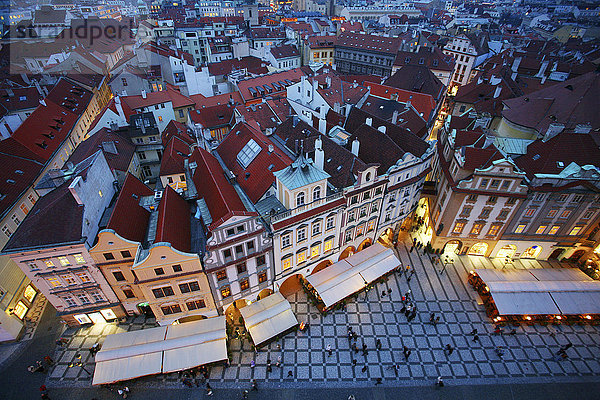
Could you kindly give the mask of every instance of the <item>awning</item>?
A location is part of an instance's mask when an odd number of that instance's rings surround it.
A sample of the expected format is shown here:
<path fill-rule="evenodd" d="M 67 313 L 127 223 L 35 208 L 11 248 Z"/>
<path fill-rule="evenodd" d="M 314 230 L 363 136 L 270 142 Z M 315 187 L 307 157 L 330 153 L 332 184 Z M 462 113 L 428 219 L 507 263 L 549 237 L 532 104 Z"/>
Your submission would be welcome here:
<path fill-rule="evenodd" d="M 279 291 L 272 294 L 245 307 L 239 309 L 244 321 L 246 328 L 249 332 L 255 345 L 257 346 L 264 342 L 293 327 L 299 324 L 291 308 L 290 304 Z"/>
<path fill-rule="evenodd" d="M 600 282 L 593 280 L 578 269 L 568 268 L 559 269 L 504 270 L 500 271 L 496 270 L 480 269 L 474 270 L 487 286 L 494 301 L 500 315 L 526 315 L 547 314 L 554 315 L 563 314 L 568 315 L 595 314 L 600 313 Z"/>
<path fill-rule="evenodd" d="M 95 357 L 96 363 L 92 385 L 110 383 L 155 374 L 182 370 L 209 363 L 226 359 L 227 355 L 225 325 L 225 316 L 208 319 L 176 325 L 163 326 L 149 329 L 115 334 L 107 336 L 100 350 Z"/>
<path fill-rule="evenodd" d="M 326 308 L 328 308 L 347 297 L 363 289 L 367 285 L 382 276 L 401 265 L 392 250 L 378 243 L 376 243 L 361 251 L 322 270 L 306 278 L 318 293 Z"/>

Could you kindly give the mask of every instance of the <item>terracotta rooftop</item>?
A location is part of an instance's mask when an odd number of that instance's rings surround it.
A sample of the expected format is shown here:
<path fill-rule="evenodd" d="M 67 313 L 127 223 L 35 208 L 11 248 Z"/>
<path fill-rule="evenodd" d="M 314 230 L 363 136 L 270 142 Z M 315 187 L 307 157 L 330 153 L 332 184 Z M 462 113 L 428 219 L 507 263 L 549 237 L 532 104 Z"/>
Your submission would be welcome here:
<path fill-rule="evenodd" d="M 208 106 L 202 108 L 198 107 L 194 110 L 190 111 L 190 116 L 193 122 L 201 124 L 205 128 L 210 129 L 230 125 L 232 124 L 235 106 L 227 102 L 223 104 Z"/>
<path fill-rule="evenodd" d="M 189 204 L 173 189 L 167 185 L 164 190 L 163 195 L 158 208 L 158 218 L 154 243 L 163 242 L 169 242 L 173 248 L 180 251 L 189 253 L 191 250 L 191 214 Z"/>
<path fill-rule="evenodd" d="M 402 42 L 397 38 L 363 34 L 349 33 L 343 33 L 338 36 L 335 46 L 338 47 L 343 47 L 356 49 L 373 52 L 392 54 L 396 54 Z"/>
<path fill-rule="evenodd" d="M 130 108 L 135 110 L 163 103 L 170 102 L 172 103 L 174 109 L 189 106 L 194 106 L 194 101 L 188 97 L 180 93 L 179 91 L 168 84 L 166 90 L 147 93 L 145 99 L 142 95 L 128 96 L 121 97 L 121 101 L 127 104 Z"/>
<path fill-rule="evenodd" d="M 427 67 L 419 65 L 405 65 L 398 70 L 384 82 L 385 85 L 414 92 L 422 93 L 431 95 L 435 99 L 440 99 L 444 93 L 445 87 L 440 81 Z"/>
<path fill-rule="evenodd" d="M 185 172 L 184 163 L 184 159 L 188 158 L 190 154 L 190 145 L 176 136 L 171 138 L 164 150 L 161 160 L 160 172 L 160 176 L 164 176 L 178 174 L 182 174 Z"/>
<path fill-rule="evenodd" d="M 336 42 L 336 36 L 322 35 L 324 36 L 309 36 L 307 39 L 310 49 L 326 48 L 330 48 L 334 46 Z"/>
<path fill-rule="evenodd" d="M 256 75 L 265 74 L 269 71 L 266 66 L 268 63 L 257 57 L 251 56 L 247 56 L 240 59 L 235 58 L 214 63 L 208 65 L 210 75 L 215 76 L 227 75 L 233 71 L 245 69 L 250 73 Z"/>
<path fill-rule="evenodd" d="M 140 243 L 144 240 L 147 228 L 150 212 L 140 205 L 140 199 L 144 196 L 152 196 L 155 192 L 148 187 L 132 174 L 128 172 L 118 197 L 107 225 L 107 229 L 112 229 L 123 238 Z"/>
<path fill-rule="evenodd" d="M 418 52 L 399 51 L 394 62 L 394 66 L 417 65 L 424 65 L 432 70 L 453 71 L 454 67 L 454 58 L 444 54 L 439 48 L 431 46 L 433 47 L 421 47 Z"/>
<path fill-rule="evenodd" d="M 161 134 L 161 138 L 163 145 L 165 147 L 171 138 L 176 137 L 181 140 L 185 142 L 189 145 L 192 145 L 196 143 L 193 137 L 193 133 L 190 128 L 186 125 L 182 123 L 175 120 L 171 120 L 167 125 Z"/>
<path fill-rule="evenodd" d="M 272 94 L 279 93 L 286 93 L 286 87 L 294 83 L 298 82 L 305 73 L 299 68 L 295 68 L 290 70 L 254 77 L 243 80 L 238 83 L 238 89 L 244 102 L 247 102 L 257 98 L 259 99 L 263 96 L 260 94 L 269 95 L 269 88 Z"/>
<path fill-rule="evenodd" d="M 275 59 L 281 59 L 293 57 L 299 57 L 300 55 L 297 48 L 293 45 L 285 44 L 286 45 L 275 46 L 271 47 L 270 51 Z"/>
<path fill-rule="evenodd" d="M 79 163 L 95 153 L 99 150 L 102 150 L 109 166 L 112 171 L 119 171 L 124 172 L 128 171 L 130 165 L 135 152 L 135 146 L 127 139 L 112 131 L 107 128 L 103 128 L 79 144 L 67 160 L 75 164 Z"/>

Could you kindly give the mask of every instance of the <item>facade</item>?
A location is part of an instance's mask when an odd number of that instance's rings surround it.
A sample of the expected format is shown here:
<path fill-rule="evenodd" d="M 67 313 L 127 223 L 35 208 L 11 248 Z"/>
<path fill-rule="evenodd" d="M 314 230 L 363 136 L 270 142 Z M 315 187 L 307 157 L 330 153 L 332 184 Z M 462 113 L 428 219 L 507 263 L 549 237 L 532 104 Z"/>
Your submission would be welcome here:
<path fill-rule="evenodd" d="M 383 77 L 391 75 L 393 63 L 397 52 L 401 45 L 400 39 L 381 36 L 357 34 L 355 33 L 343 33 L 336 39 L 334 57 L 337 70 L 343 74 L 353 74 L 374 75 Z"/>
<path fill-rule="evenodd" d="M 309 36 L 303 43 L 303 57 L 302 59 L 303 65 L 316 64 L 333 65 L 334 61 L 334 48 L 336 36 Z"/>
<path fill-rule="evenodd" d="M 478 55 L 477 51 L 475 47 L 466 36 L 453 37 L 444 48 L 443 53 L 452 56 L 456 62 L 453 75 L 450 84 L 460 86 L 469 83 L 473 74 L 473 68 L 478 65 L 476 62 Z"/>

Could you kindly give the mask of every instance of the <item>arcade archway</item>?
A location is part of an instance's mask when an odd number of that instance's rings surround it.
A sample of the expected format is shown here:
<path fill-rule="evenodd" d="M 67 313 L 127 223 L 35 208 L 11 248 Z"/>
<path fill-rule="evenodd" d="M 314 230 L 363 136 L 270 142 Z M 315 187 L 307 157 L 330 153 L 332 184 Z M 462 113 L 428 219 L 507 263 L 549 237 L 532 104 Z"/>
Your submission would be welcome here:
<path fill-rule="evenodd" d="M 300 280 L 303 276 L 300 274 L 295 274 L 290 276 L 281 284 L 279 288 L 279 292 L 285 297 L 287 297 L 294 294 L 302 289 L 302 284 L 301 286 Z"/>
<path fill-rule="evenodd" d="M 207 317 L 203 315 L 190 315 L 178 319 L 172 324 L 178 324 L 183 323 L 196 321 L 200 320 L 207 319 Z"/>
<path fill-rule="evenodd" d="M 269 296 L 270 295 L 274 292 L 272 291 L 274 290 L 267 288 L 260 291 L 257 297 L 257 301 Z"/>
<path fill-rule="evenodd" d="M 338 261 L 340 261 L 352 255 L 356 252 L 356 248 L 353 246 L 349 246 L 341 253 L 338 259 Z"/>
<path fill-rule="evenodd" d="M 236 300 L 227 307 L 225 314 L 227 318 L 227 322 L 236 325 L 243 325 L 243 321 L 241 319 L 241 314 L 239 310 L 247 305 L 247 300 L 243 299 Z"/>
<path fill-rule="evenodd" d="M 447 242 L 444 246 L 442 253 L 455 254 L 457 254 L 460 250 L 462 246 L 462 242 L 458 240 L 452 240 Z"/>
<path fill-rule="evenodd" d="M 359 252 L 366 248 L 367 248 L 372 245 L 372 240 L 371 238 L 367 238 L 358 246 L 357 251 L 358 252 Z"/>
<path fill-rule="evenodd" d="M 497 253 L 496 258 L 512 258 L 516 252 L 518 246 L 514 245 L 506 245 L 499 249 Z"/>
<path fill-rule="evenodd" d="M 469 250 L 467 254 L 469 255 L 480 256 L 485 256 L 486 253 L 488 248 L 488 244 L 483 242 L 479 242 L 475 244 L 469 249 Z"/>
<path fill-rule="evenodd" d="M 330 260 L 323 260 L 315 267 L 311 273 L 311 275 L 316 273 L 324 269 L 333 264 Z"/>
<path fill-rule="evenodd" d="M 534 259 L 538 257 L 542 250 L 541 246 L 534 245 L 525 250 L 521 255 L 521 258 L 530 259 Z"/>

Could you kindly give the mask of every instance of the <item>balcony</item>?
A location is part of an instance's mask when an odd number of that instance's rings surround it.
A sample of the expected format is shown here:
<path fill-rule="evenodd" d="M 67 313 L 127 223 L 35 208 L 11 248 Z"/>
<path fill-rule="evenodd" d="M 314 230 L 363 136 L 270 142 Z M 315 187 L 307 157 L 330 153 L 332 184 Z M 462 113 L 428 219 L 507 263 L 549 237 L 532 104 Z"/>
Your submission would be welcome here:
<path fill-rule="evenodd" d="M 436 196 L 437 194 L 436 182 L 432 181 L 425 181 L 423 185 L 422 192 L 420 192 L 424 195 Z"/>
<path fill-rule="evenodd" d="M 341 191 L 301 206 L 296 208 L 279 213 L 271 217 L 271 224 L 281 220 L 298 215 L 302 213 L 313 209 L 343 197 L 343 192 Z"/>

